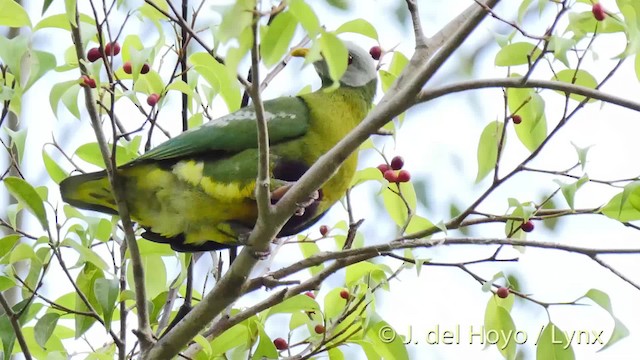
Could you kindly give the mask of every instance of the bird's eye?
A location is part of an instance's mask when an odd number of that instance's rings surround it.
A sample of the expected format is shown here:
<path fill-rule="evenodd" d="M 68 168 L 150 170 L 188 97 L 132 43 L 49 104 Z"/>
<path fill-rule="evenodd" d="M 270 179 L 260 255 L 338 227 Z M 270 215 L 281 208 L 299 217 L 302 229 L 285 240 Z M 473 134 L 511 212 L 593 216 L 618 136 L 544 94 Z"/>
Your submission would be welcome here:
<path fill-rule="evenodd" d="M 353 57 L 350 53 L 348 56 L 348 63 L 349 65 L 352 64 L 353 60 Z"/>

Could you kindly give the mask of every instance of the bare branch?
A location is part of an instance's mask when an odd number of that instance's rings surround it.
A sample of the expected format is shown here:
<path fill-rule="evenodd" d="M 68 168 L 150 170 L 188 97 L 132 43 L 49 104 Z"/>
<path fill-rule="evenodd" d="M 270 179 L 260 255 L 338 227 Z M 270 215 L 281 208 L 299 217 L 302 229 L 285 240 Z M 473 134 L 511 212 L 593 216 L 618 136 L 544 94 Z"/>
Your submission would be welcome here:
<path fill-rule="evenodd" d="M 416 103 L 422 103 L 445 95 L 463 91 L 487 88 L 541 88 L 560 91 L 571 94 L 576 94 L 599 100 L 627 108 L 631 110 L 640 111 L 640 103 L 613 95 L 602 91 L 574 84 L 559 81 L 528 79 L 524 82 L 522 78 L 497 78 L 493 79 L 470 80 L 443 86 L 436 88 L 422 90 L 416 97 Z"/>
<path fill-rule="evenodd" d="M 0 293 L 0 305 L 6 315 L 9 319 L 11 326 L 15 333 L 16 338 L 21 348 L 23 355 L 26 360 L 30 360 L 32 359 L 27 342 L 26 341 L 22 332 L 21 326 L 18 320 L 18 317 L 9 304 L 2 293 Z"/>
<path fill-rule="evenodd" d="M 100 118 L 96 108 L 94 96 L 92 90 L 88 87 L 84 87 L 85 103 L 105 165 L 109 181 L 113 191 L 112 192 L 117 205 L 118 212 L 122 222 L 125 234 L 125 239 L 130 250 L 132 266 L 134 277 L 137 311 L 138 309 L 138 322 L 141 345 L 142 349 L 146 349 L 152 344 L 151 332 L 148 313 L 146 292 L 144 282 L 144 271 L 140 254 L 133 230 L 133 226 L 130 217 L 129 211 L 118 180 L 115 170 L 112 165 L 112 155 L 109 150 L 108 143 L 101 127 Z M 86 67 L 82 45 L 83 44 L 80 31 L 78 27 L 70 23 L 72 36 L 75 47 L 76 55 L 79 61 L 80 70 L 83 75 L 87 75 L 88 71 Z M 78 25 L 79 19 L 77 8 L 75 18 Z"/>

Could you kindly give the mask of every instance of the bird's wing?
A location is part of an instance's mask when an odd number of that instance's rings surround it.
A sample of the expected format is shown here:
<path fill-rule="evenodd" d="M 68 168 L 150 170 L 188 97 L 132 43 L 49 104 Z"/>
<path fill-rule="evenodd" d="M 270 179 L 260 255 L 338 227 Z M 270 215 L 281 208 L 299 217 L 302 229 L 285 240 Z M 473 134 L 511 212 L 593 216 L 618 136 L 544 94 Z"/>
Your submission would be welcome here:
<path fill-rule="evenodd" d="M 217 153 L 236 153 L 246 149 L 257 148 L 257 139 L 256 116 L 254 106 L 249 106 L 188 131 L 165 142 L 146 153 L 132 162 L 155 160 L 165 160 L 202 155 L 213 155 Z M 265 117 L 268 127 L 270 143 L 275 144 L 304 135 L 309 127 L 309 110 L 304 101 L 297 97 L 282 97 L 264 102 Z"/>

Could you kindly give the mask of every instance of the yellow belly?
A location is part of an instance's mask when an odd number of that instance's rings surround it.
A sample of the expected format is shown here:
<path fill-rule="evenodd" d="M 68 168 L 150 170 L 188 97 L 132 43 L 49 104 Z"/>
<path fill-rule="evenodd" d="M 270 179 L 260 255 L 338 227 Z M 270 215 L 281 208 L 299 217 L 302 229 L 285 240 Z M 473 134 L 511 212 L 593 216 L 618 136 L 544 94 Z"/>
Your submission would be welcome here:
<path fill-rule="evenodd" d="M 253 182 L 240 188 L 233 185 L 215 184 L 202 175 L 197 183 L 193 172 L 187 181 L 183 172 L 195 170 L 187 167 L 177 167 L 172 171 L 151 165 L 141 165 L 124 170 L 123 175 L 127 179 L 125 189 L 132 218 L 144 227 L 148 228 L 153 232 L 169 238 L 184 233 L 186 244 L 198 244 L 209 240 L 221 243 L 235 243 L 237 235 L 229 226 L 229 222 L 245 224 L 250 227 L 254 224 L 257 217 L 257 210 L 255 204 L 246 193 L 253 193 Z"/>

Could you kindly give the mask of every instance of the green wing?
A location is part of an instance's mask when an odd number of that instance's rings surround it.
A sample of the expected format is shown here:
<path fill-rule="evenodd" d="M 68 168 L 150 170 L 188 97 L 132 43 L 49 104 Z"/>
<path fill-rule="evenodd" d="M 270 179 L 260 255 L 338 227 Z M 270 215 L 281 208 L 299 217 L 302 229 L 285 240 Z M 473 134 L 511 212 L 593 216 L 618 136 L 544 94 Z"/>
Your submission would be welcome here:
<path fill-rule="evenodd" d="M 156 160 L 164 160 L 216 153 L 236 153 L 246 149 L 257 148 L 257 134 L 255 110 L 253 106 L 249 106 L 207 123 L 197 128 L 185 132 L 161 144 L 130 163 L 131 164 L 141 161 Z M 304 135 L 309 127 L 309 110 L 305 102 L 297 97 L 282 97 L 264 102 L 265 116 L 268 127 L 270 143 L 275 144 Z"/>

